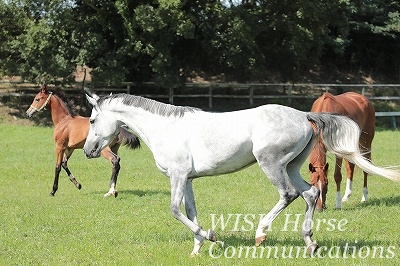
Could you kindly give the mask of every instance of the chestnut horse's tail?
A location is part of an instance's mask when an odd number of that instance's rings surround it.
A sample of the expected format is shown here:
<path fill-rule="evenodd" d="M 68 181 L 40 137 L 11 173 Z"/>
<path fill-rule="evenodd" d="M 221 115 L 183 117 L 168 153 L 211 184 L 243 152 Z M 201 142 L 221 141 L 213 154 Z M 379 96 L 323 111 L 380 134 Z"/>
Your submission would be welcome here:
<path fill-rule="evenodd" d="M 122 126 L 120 132 L 117 137 L 118 139 L 117 143 L 126 146 L 131 149 L 135 149 L 140 148 L 140 141 L 138 137 L 134 134 L 123 127 Z"/>
<path fill-rule="evenodd" d="M 344 158 L 358 166 L 364 171 L 370 174 L 382 176 L 394 181 L 400 182 L 400 172 L 396 170 L 379 167 L 374 165 L 367 159 L 363 157 L 359 149 L 359 139 L 361 131 L 358 125 L 354 121 L 347 117 L 328 113 L 307 113 L 307 119 L 314 125 L 317 136 L 321 138 L 327 150 L 331 152 L 335 155 Z"/>

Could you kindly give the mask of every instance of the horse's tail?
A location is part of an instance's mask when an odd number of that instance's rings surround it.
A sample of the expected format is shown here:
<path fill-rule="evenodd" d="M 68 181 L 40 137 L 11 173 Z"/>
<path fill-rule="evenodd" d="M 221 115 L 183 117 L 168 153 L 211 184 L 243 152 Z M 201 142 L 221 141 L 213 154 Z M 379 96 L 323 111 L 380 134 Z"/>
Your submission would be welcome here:
<path fill-rule="evenodd" d="M 131 149 L 135 149 L 140 148 L 140 141 L 138 137 L 134 134 L 123 127 L 121 127 L 118 137 L 118 139 L 117 143 L 119 143 L 122 145 L 126 146 Z"/>
<path fill-rule="evenodd" d="M 358 166 L 364 171 L 370 174 L 382 176 L 394 181 L 400 182 L 400 172 L 396 170 L 379 167 L 374 165 L 367 159 L 363 157 L 359 149 L 360 128 L 353 120 L 345 116 L 331 114 L 329 113 L 311 113 L 307 113 L 307 118 L 315 127 L 315 131 L 319 138 L 321 138 L 327 150 L 340 157 L 344 158 Z"/>

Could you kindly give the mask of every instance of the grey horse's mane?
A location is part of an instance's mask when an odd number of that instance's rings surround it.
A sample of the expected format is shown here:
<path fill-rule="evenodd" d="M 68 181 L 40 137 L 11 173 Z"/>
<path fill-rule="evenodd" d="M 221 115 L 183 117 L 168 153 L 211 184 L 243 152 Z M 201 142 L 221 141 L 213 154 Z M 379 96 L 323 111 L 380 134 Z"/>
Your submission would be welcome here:
<path fill-rule="evenodd" d="M 145 110 L 155 114 L 168 117 L 168 116 L 183 117 L 185 113 L 189 112 L 192 113 L 196 111 L 200 111 L 202 110 L 194 107 L 180 106 L 176 106 L 169 104 L 162 103 L 154 100 L 138 96 L 121 93 L 122 94 L 116 94 L 107 96 L 99 99 L 97 103 L 99 107 L 106 103 L 114 100 L 119 101 L 123 104 L 129 106 L 139 107 Z"/>

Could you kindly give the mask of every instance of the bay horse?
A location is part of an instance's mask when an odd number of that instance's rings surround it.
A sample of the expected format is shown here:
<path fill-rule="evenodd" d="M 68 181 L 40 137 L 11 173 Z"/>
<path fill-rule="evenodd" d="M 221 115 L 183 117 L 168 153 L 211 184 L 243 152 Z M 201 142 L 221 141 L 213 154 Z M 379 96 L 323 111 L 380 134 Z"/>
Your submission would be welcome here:
<path fill-rule="evenodd" d="M 62 167 L 66 172 L 71 182 L 79 189 L 82 187 L 70 171 L 68 167 L 67 163 L 74 150 L 83 148 L 89 129 L 89 118 L 76 115 L 71 102 L 66 101 L 65 94 L 59 89 L 51 91 L 47 89 L 47 85 L 42 85 L 40 92 L 35 97 L 30 107 L 26 112 L 27 116 L 30 117 L 35 113 L 47 108 L 50 110 L 52 119 L 54 126 L 54 139 L 56 146 L 56 160 L 54 184 L 50 195 L 54 196 L 58 188 L 59 175 Z M 140 147 L 140 142 L 137 136 L 121 127 L 118 134 L 100 154 L 112 164 L 112 172 L 109 191 L 103 196 L 106 197 L 113 195 L 117 198 L 118 192 L 116 188 L 117 179 L 120 168 L 120 158 L 117 153 L 120 146 L 124 145 L 131 149 L 135 149 Z"/>
<path fill-rule="evenodd" d="M 360 145 L 360 149 L 364 157 L 369 160 L 371 159 L 371 144 L 374 137 L 375 129 L 375 111 L 373 106 L 367 98 L 357 93 L 350 92 L 334 96 L 329 93 L 325 93 L 314 102 L 310 112 L 329 112 L 347 116 L 356 122 L 361 129 L 361 133 L 359 141 Z M 310 154 L 310 160 L 309 167 L 311 178 L 311 184 L 317 187 L 321 192 L 320 196 L 317 202 L 317 209 L 322 210 L 326 209 L 326 196 L 328 189 L 328 179 L 327 175 L 329 165 L 326 161 L 326 150 L 322 142 L 318 142 L 313 148 Z M 347 175 L 346 190 L 342 199 L 340 190 L 342 178 L 341 170 L 342 160 L 341 156 L 336 156 L 336 161 L 334 173 L 334 177 L 336 184 L 336 204 L 334 208 L 341 209 L 341 202 L 347 202 L 352 192 L 352 184 L 355 164 L 345 159 L 345 163 Z M 367 201 L 368 197 L 367 179 L 368 173 L 364 171 L 364 181 L 361 202 Z"/>
<path fill-rule="evenodd" d="M 348 117 L 324 113 L 303 112 L 289 107 L 278 105 L 267 105 L 245 110 L 221 113 L 210 113 L 195 108 L 170 105 L 134 95 L 116 94 L 97 99 L 87 96 L 93 107 L 90 119 L 90 130 L 84 146 L 84 152 L 89 159 L 99 157 L 102 150 L 107 147 L 119 133 L 122 126 L 126 126 L 136 133 L 152 152 L 158 169 L 170 179 L 171 191 L 171 202 L 170 209 L 173 216 L 194 233 L 194 246 L 191 255 L 198 254 L 204 240 L 216 241 L 216 236 L 213 230 L 203 230 L 197 220 L 197 214 L 192 186 L 193 179 L 204 176 L 224 174 L 240 170 L 256 162 L 279 192 L 281 198 L 268 214 L 261 219 L 255 233 L 255 243 L 258 247 L 266 238 L 265 230 L 269 228 L 276 217 L 292 202 L 300 196 L 306 201 L 306 211 L 301 232 L 307 251 L 312 255 L 318 246 L 312 239 L 312 220 L 319 191 L 316 187 L 312 186 L 301 177 L 300 168 L 307 159 L 316 139 L 322 138 L 327 150 L 354 163 L 367 172 L 383 176 L 394 181 L 400 181 L 400 172 L 375 166 L 361 155 L 359 148 L 360 129 L 356 123 Z M 183 215 L 180 206 L 183 201 L 187 217 Z"/>

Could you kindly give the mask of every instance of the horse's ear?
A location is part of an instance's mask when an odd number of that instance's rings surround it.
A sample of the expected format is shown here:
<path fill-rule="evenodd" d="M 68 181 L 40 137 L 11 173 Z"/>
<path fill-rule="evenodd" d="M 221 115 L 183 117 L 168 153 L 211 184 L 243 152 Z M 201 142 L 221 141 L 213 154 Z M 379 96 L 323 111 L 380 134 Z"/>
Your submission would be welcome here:
<path fill-rule="evenodd" d="M 309 165 L 309 170 L 312 174 L 313 173 L 315 172 L 315 168 L 310 162 Z"/>
<path fill-rule="evenodd" d="M 43 93 L 47 91 L 47 85 L 46 84 L 42 84 L 41 86 L 41 90 L 39 90 Z"/>
<path fill-rule="evenodd" d="M 329 167 L 329 163 L 326 163 L 324 167 L 324 171 L 327 171 Z"/>
<path fill-rule="evenodd" d="M 84 87 L 84 91 L 87 92 L 85 93 L 95 99 L 97 101 L 101 98 L 87 87 Z"/>
<path fill-rule="evenodd" d="M 95 106 L 97 103 L 97 99 L 94 99 L 96 98 L 89 96 L 91 95 L 86 94 L 86 97 L 89 102 L 92 106 Z"/>

